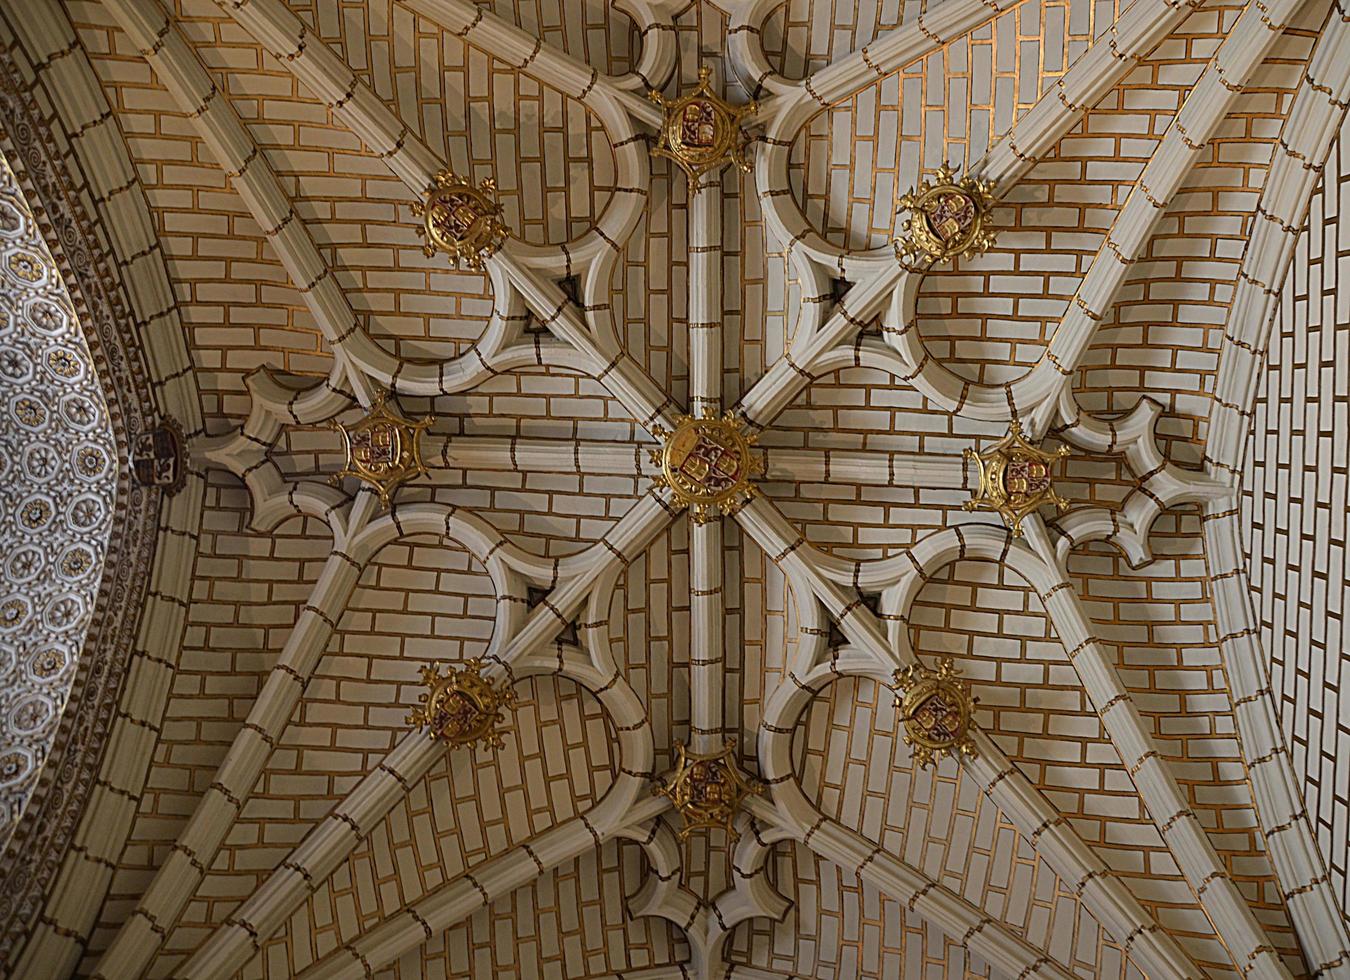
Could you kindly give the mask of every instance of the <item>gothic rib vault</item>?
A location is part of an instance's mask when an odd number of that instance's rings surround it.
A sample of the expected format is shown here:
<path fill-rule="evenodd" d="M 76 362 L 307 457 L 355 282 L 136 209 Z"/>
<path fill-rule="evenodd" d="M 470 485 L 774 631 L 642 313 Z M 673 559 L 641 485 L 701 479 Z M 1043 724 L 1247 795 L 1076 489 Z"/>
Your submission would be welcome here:
<path fill-rule="evenodd" d="M 1247 582 L 1249 430 L 1281 283 L 1350 97 L 1350 19 L 1334 2 L 953 0 L 903 6 L 852 0 L 476 3 L 465 0 L 19 0 L 0 11 L 8 74 L 69 138 L 124 252 L 128 292 L 152 291 L 134 263 L 150 255 L 189 364 L 173 372 L 167 338 L 146 332 L 151 374 L 194 381 L 189 490 L 163 510 L 180 558 L 155 573 L 99 777 L 69 842 L 38 872 L 8 853 L 11 900 L 2 953 L 13 976 L 230 978 L 1111 976 L 1350 977 L 1337 773 L 1311 793 L 1284 747 L 1294 710 L 1271 690 L 1271 615 Z M 988 184 L 993 244 L 936 261 L 893 247 L 909 192 L 946 162 Z M 383 494 L 340 471 L 354 425 L 386 400 L 421 431 L 426 472 Z M 894 696 L 948 657 L 978 698 L 959 744 L 928 767 Z M 444 734 L 502 731 L 500 748 L 457 746 L 414 708 L 447 670 L 478 660 L 492 724 L 444 720 Z M 670 773 L 732 744 L 721 789 L 736 801 L 731 829 L 684 830 Z M 1041 450 L 1065 509 L 966 510 L 1001 446 L 1039 490 Z M 653 151 L 667 118 L 702 81 L 725 103 L 689 118 L 734 166 L 684 169 Z M 467 227 L 499 203 L 504 240 L 487 224 L 459 270 L 425 238 L 434 189 L 460 194 L 435 228 Z"/>

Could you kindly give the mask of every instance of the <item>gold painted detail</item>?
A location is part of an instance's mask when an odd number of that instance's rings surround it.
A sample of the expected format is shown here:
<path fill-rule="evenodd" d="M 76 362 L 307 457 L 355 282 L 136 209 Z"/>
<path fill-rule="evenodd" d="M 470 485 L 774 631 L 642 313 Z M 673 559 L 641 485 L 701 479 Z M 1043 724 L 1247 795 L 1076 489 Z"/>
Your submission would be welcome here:
<path fill-rule="evenodd" d="M 980 486 L 974 498 L 964 503 L 965 510 L 990 510 L 998 512 L 1008 524 L 1014 536 L 1021 536 L 1021 521 L 1043 504 L 1053 504 L 1062 512 L 1070 504 L 1054 490 L 1051 474 L 1053 463 L 1069 454 L 1067 447 L 1061 447 L 1057 453 L 1045 453 L 1028 443 L 1020 424 L 1014 421 L 1006 437 L 982 453 L 966 449 L 964 457 L 979 464 Z"/>
<path fill-rule="evenodd" d="M 728 411 L 720 416 L 708 411 L 703 417 L 680 416 L 672 433 L 657 425 L 652 431 L 665 442 L 660 449 L 649 451 L 652 461 L 661 467 L 661 473 L 653 479 L 656 485 L 668 487 L 678 506 L 688 506 L 695 523 L 707 523 L 719 516 L 732 514 L 759 491 L 750 481 L 764 472 L 764 460 L 751 452 L 758 437 L 735 412 Z"/>
<path fill-rule="evenodd" d="M 920 664 L 905 667 L 895 671 L 896 700 L 905 729 L 905 743 L 911 746 L 914 762 L 920 769 L 932 765 L 938 754 L 949 751 L 965 756 L 973 756 L 976 752 L 970 730 L 974 706 L 979 700 L 971 696 L 968 682 L 962 680 L 951 658 L 941 658 L 935 671 Z"/>
<path fill-rule="evenodd" d="M 495 687 L 481 675 L 482 661 L 470 658 L 459 668 L 448 668 L 442 675 L 433 664 L 422 669 L 421 679 L 428 691 L 418 696 L 422 706 L 413 709 L 407 716 L 407 723 L 430 732 L 432 737 L 458 747 L 480 745 L 491 748 L 501 748 L 504 744 L 505 709 L 516 706 L 516 693 L 506 684 Z"/>
<path fill-rule="evenodd" d="M 733 842 L 738 838 L 733 822 L 743 801 L 749 796 L 760 792 L 763 786 L 759 781 L 743 775 L 734 764 L 735 740 L 728 740 L 721 751 L 700 755 L 687 749 L 683 742 L 676 742 L 677 765 L 653 790 L 653 794 L 667 796 L 683 819 L 683 826 L 678 832 L 679 839 L 684 842 L 697 829 L 723 829 Z"/>
<path fill-rule="evenodd" d="M 435 416 L 427 416 L 416 422 L 408 420 L 394 407 L 389 406 L 387 393 L 381 392 L 366 416 L 355 423 L 348 425 L 335 421 L 330 424 L 342 434 L 346 458 L 343 469 L 330 479 L 336 486 L 344 476 L 354 476 L 376 488 L 385 507 L 389 506 L 392 493 L 402 484 L 428 472 L 421 457 L 420 438 L 422 431 L 431 425 Z"/>
<path fill-rule="evenodd" d="M 659 91 L 649 91 L 649 99 L 664 109 L 664 118 L 653 154 L 673 160 L 687 172 L 691 191 L 704 173 L 722 169 L 729 161 L 747 173 L 752 167 L 745 153 L 749 141 L 741 126 L 742 119 L 756 111 L 757 102 L 735 107 L 722 99 L 710 88 L 710 69 L 705 66 L 700 69 L 698 85 L 694 90 L 674 101 L 667 100 Z"/>
<path fill-rule="evenodd" d="M 424 224 L 419 233 L 425 240 L 423 251 L 429 258 L 438 251 L 445 252 L 455 265 L 475 270 L 481 269 L 485 260 L 498 251 L 505 240 L 506 232 L 502 217 L 502 208 L 496 197 L 495 182 L 488 177 L 476 185 L 446 169 L 434 176 L 434 184 L 425 201 L 412 204 L 413 215 L 423 218 Z"/>
<path fill-rule="evenodd" d="M 904 265 L 951 260 L 960 255 L 968 257 L 988 250 L 996 237 L 989 221 L 993 206 L 992 183 L 968 175 L 956 181 L 954 170 L 944 165 L 938 168 L 933 181 L 925 180 L 921 186 L 901 197 L 898 203 L 899 210 L 908 210 L 910 214 L 901 227 L 902 235 L 893 241 L 897 256 Z"/>

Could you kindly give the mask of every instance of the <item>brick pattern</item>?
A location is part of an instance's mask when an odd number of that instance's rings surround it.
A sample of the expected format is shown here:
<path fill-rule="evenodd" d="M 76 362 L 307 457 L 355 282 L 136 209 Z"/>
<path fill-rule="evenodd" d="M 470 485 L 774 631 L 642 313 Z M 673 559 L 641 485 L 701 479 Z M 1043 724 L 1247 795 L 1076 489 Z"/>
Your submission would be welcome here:
<path fill-rule="evenodd" d="M 277 860 L 396 740 L 421 661 L 481 653 L 492 631 L 493 599 L 485 574 L 464 554 L 428 540 L 391 545 L 367 573 L 253 798 L 153 971 L 164 977 L 260 883 Z M 1236 13 L 1226 1 L 1201 9 L 1041 163 L 999 216 L 1010 225 L 994 254 L 930 277 L 920 298 L 920 328 L 933 352 L 969 378 L 997 382 L 1033 363 L 1163 128 Z M 1221 977 L 1227 958 L 1148 820 L 1029 587 L 992 565 L 955 564 L 922 591 L 910 635 L 920 654 L 953 654 L 977 683 L 981 724 L 1193 956 Z M 604 714 L 573 685 L 525 682 L 506 751 L 476 766 L 458 755 L 420 781 L 248 966 L 246 978 L 289 976 L 440 883 L 581 810 L 608 786 L 617 764 Z M 442 357 L 474 342 L 491 307 L 487 280 L 422 259 L 405 189 L 280 66 L 247 40 L 211 0 L 178 0 L 173 9 L 277 171 L 373 334 L 403 356 Z M 296 0 L 292 8 L 457 169 L 499 180 L 509 224 L 529 242 L 562 242 L 583 232 L 610 199 L 613 155 L 583 109 L 387 1 Z M 244 372 L 260 364 L 318 375 L 331 365 L 317 331 L 257 228 L 172 103 L 97 3 L 68 4 L 133 147 L 179 294 L 212 432 L 245 416 Z M 1024 6 L 824 115 L 803 133 L 797 185 L 809 217 L 838 242 L 877 245 L 890 231 L 894 196 L 939 157 L 971 162 L 1112 19 L 1111 5 L 1071 1 Z M 800 736 L 807 789 L 823 809 L 907 856 L 1069 968 L 1089 976 L 1141 975 L 993 806 L 944 767 L 937 776 L 910 772 L 888 697 L 873 685 L 838 684 L 810 708 Z M 215 768 L 307 595 L 329 540 L 317 523 L 294 519 L 268 537 L 245 530 L 246 499 L 233 480 L 211 475 L 186 646 L 147 793 L 83 968 L 90 969 L 163 857 Z M 1186 510 L 1163 518 L 1152 543 L 1160 561 L 1138 573 L 1104 547 L 1076 553 L 1069 571 L 1215 844 L 1283 954 L 1297 953 L 1246 790 L 1207 598 L 1198 518 Z M 1250 85 L 1208 168 L 1197 173 L 1090 356 L 1085 404 L 1113 409 L 1145 392 L 1167 399 L 1173 450 L 1197 438 L 1217 338 L 1206 324 L 1234 271 L 1221 262 L 1245 233 L 1246 195 L 1260 185 L 1277 121 L 1308 48 L 1302 25 Z M 644 859 L 628 844 L 604 847 L 440 933 L 379 976 L 588 976 L 686 959 L 683 936 L 660 920 L 629 921 L 619 898 L 637 889 Z M 783 925 L 755 919 L 731 938 L 732 959 L 802 976 L 988 976 L 988 967 L 895 902 L 803 850 L 783 844 L 772 859 L 776 883 L 796 904 Z M 679 521 L 626 568 L 609 611 L 613 653 L 651 718 L 659 771 L 688 732 L 689 529 Z M 648 208 L 616 269 L 611 302 L 624 348 L 679 401 L 688 396 L 686 181 L 656 160 Z M 560 558 L 599 538 L 645 487 L 645 478 L 567 474 L 443 469 L 405 494 L 469 507 L 529 551 Z M 934 414 L 918 395 L 878 372 L 852 368 L 816 382 L 764 434 L 767 446 L 957 453 L 1002 431 Z M 802 293 L 780 244 L 768 240 L 750 177 L 727 172 L 724 183 L 724 389 L 730 401 L 782 354 Z M 726 720 L 750 774 L 764 701 L 796 648 L 795 599 L 776 564 L 726 524 Z M 637 426 L 589 379 L 525 369 L 436 402 L 437 434 L 636 441 Z M 964 492 L 826 483 L 767 483 L 764 489 L 817 547 L 858 560 L 896 554 L 928 529 L 964 520 Z M 790 0 L 765 33 L 788 75 L 855 49 L 900 19 L 896 5 Z M 597 2 L 496 2 L 494 10 L 610 74 L 627 72 L 641 47 L 624 16 Z M 704 61 L 722 78 L 727 16 L 713 3 L 693 3 L 675 19 L 680 80 L 688 85 Z M 1070 498 L 1116 506 L 1133 480 L 1115 457 L 1073 459 L 1062 488 Z M 275 457 L 291 476 L 334 472 L 339 444 L 331 431 L 291 429 Z M 685 883 L 707 898 L 729 883 L 729 857 L 716 836 L 686 849 Z M 975 844 L 964 852 L 948 843 L 970 829 Z M 433 406 L 407 398 L 410 416 Z"/>
<path fill-rule="evenodd" d="M 932 55 L 934 81 L 947 72 L 953 79 L 954 104 L 937 95 L 924 103 L 939 114 L 952 104 L 962 105 L 963 89 L 982 89 L 987 73 L 1001 76 L 992 100 L 971 97 L 966 105 L 992 114 L 974 129 L 1005 131 L 1015 109 L 1033 102 L 1039 85 L 1043 91 L 1113 22 L 1116 12 L 1114 4 L 1069 0 L 1025 5 L 1012 18 L 999 17 L 996 31 L 1005 47 L 1001 58 L 994 62 L 967 61 L 960 42 L 952 46 L 950 55 Z M 857 51 L 889 30 L 912 22 L 929 8 L 927 3 L 898 4 L 882 0 L 789 0 L 770 15 L 763 28 L 764 50 L 774 68 L 787 78 L 800 79 L 851 52 Z M 927 59 L 910 75 L 928 74 Z M 985 43 L 992 39 L 988 30 L 976 34 Z M 1045 52 L 1041 50 L 1042 37 L 1051 45 Z M 944 66 L 944 56 L 953 60 Z"/>
<path fill-rule="evenodd" d="M 782 846 L 776 856 L 775 870 L 779 878 L 796 880 L 801 911 L 793 911 L 783 926 L 755 921 L 733 939 L 730 959 L 790 975 L 855 977 L 859 980 L 883 980 L 897 976 L 947 980 L 964 980 L 1002 975 L 898 903 L 799 846 Z M 1140 980 L 1144 975 L 1105 940 L 1099 926 L 1087 916 L 1061 933 L 1054 952 L 1057 961 L 1070 967 L 1077 975 Z M 1018 871 L 1034 879 L 1035 902 L 1028 909 L 1033 919 L 1072 918 L 1073 899 L 1061 892 L 1054 876 L 1038 875 L 1014 861 Z M 973 861 L 980 862 L 986 841 L 972 841 Z"/>
<path fill-rule="evenodd" d="M 873 84 L 839 106 L 818 114 L 795 141 L 791 165 L 792 187 L 810 221 L 832 242 L 853 249 L 884 246 L 899 230 L 896 201 L 919 182 L 922 173 L 947 162 L 963 170 L 980 159 L 991 144 L 1052 85 L 1092 38 L 1115 19 L 1110 6 L 1077 1 L 1067 4 L 1021 4 L 947 47 Z M 833 33 L 812 32 L 817 44 L 831 38 L 835 56 L 862 46 L 870 34 L 860 13 L 852 43 L 846 21 L 834 23 Z M 789 36 L 806 25 L 797 22 Z"/>
<path fill-rule="evenodd" d="M 1140 391 L 1161 402 L 1167 410 L 1157 428 L 1164 453 L 1183 464 L 1199 465 L 1224 321 L 1253 215 L 1278 134 L 1321 23 L 1314 11 L 1300 12 L 1250 81 L 1163 216 L 1149 247 L 1133 268 L 1115 306 L 1085 358 L 1077 388 L 1081 405 L 1092 411 L 1127 409 Z M 1237 10 L 1222 6 L 1193 15 L 1210 17 L 1214 31 L 1224 31 L 1236 16 Z M 1188 42 L 1202 51 L 1214 41 L 1199 37 Z M 1184 86 L 1188 70 L 1179 67 L 1173 77 Z"/>
<path fill-rule="evenodd" d="M 1349 754 L 1350 659 L 1343 631 L 1343 616 L 1350 587 L 1346 558 L 1347 461 L 1343 427 L 1350 391 L 1350 315 L 1340 280 L 1345 268 L 1342 188 L 1350 181 L 1350 150 L 1342 130 L 1327 162 L 1323 182 L 1312 198 L 1306 230 L 1299 240 L 1293 266 L 1281 292 L 1265 366 L 1257 390 L 1250 447 L 1246 456 L 1242 501 L 1249 574 L 1282 729 L 1319 844 L 1343 909 L 1350 906 L 1350 791 L 1345 760 Z"/>
<path fill-rule="evenodd" d="M 624 901 L 641 883 L 645 862 L 635 844 L 607 844 L 598 851 L 581 857 L 570 867 L 559 868 L 429 942 L 424 959 L 411 959 L 388 974 L 390 980 L 420 980 L 425 976 L 529 978 L 576 978 L 609 976 L 686 959 L 688 953 L 681 932 L 668 922 L 655 918 L 629 919 Z"/>
<path fill-rule="evenodd" d="M 803 751 L 800 775 L 807 794 L 822 812 L 882 845 L 1014 929 L 1035 946 L 1052 952 L 1061 963 L 1078 966 L 1062 956 L 1080 932 L 1101 932 L 1071 889 L 1064 886 L 990 801 L 959 771 L 946 766 L 931 770 L 915 770 L 897 732 L 900 728 L 892 693 L 869 680 L 837 682 L 811 705 L 799 736 Z M 1053 764 L 1038 767 L 1052 773 L 1051 799 L 1072 795 L 1062 784 L 1067 782 L 1077 789 L 1092 770 Z M 983 707 L 977 715 L 982 726 L 1001 731 L 1000 745 L 1030 773 L 1039 768 L 1013 749 L 1012 724 L 991 724 Z M 984 701 L 1017 698 L 1003 685 L 977 685 L 976 692 Z M 1085 964 L 1095 976 L 1108 970 L 1105 947 L 1090 947 L 1091 957 Z M 1079 833 L 1089 840 L 1101 839 L 1076 815 L 1085 811 L 1069 802 L 1065 808 Z M 1020 693 L 1034 705 L 1062 692 L 1037 687 Z M 958 659 L 967 674 L 974 673 L 975 664 L 963 657 Z M 1122 958 L 1117 948 L 1111 955 L 1117 964 Z M 1012 665 L 1003 659 L 1004 671 L 1012 674 Z M 1098 807 L 1111 805 L 1108 797 Z M 1058 711 L 1050 721 L 1060 722 Z"/>

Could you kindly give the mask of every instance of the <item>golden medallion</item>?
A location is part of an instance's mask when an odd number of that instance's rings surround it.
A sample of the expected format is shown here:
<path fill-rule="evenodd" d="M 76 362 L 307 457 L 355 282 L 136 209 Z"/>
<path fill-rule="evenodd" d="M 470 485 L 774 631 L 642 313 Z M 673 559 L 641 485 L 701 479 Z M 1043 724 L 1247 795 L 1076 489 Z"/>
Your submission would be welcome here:
<path fill-rule="evenodd" d="M 762 786 L 759 781 L 742 775 L 734 763 L 735 740 L 728 740 L 721 751 L 703 755 L 690 752 L 682 742 L 676 742 L 676 767 L 653 790 L 653 794 L 667 796 L 683 819 L 683 826 L 678 832 L 679 839 L 684 842 L 697 829 L 724 829 L 734 843 L 738 836 L 732 824 L 745 797 L 761 792 Z"/>
<path fill-rule="evenodd" d="M 668 487 L 678 506 L 688 506 L 696 523 L 707 523 L 719 516 L 732 514 L 758 491 L 750 481 L 764 472 L 764 459 L 751 453 L 757 437 L 734 412 L 728 411 L 720 416 L 710 413 L 700 418 L 681 416 L 673 433 L 656 426 L 654 433 L 665 440 L 662 449 L 649 450 L 652 461 L 661 466 L 661 473 L 653 479 L 656 485 Z"/>
<path fill-rule="evenodd" d="M 516 706 L 516 694 L 505 684 L 494 688 L 489 681 L 481 676 L 482 661 L 470 658 L 458 669 L 450 667 L 443 676 L 434 665 L 422 668 L 421 679 L 428 691 L 418 696 L 422 706 L 412 709 L 407 718 L 407 723 L 421 729 L 427 729 L 433 737 L 456 747 L 480 744 L 485 747 L 500 748 L 504 745 L 503 735 L 505 718 L 503 709 Z"/>
<path fill-rule="evenodd" d="M 899 209 L 911 212 L 901 227 L 905 236 L 894 240 L 897 258 L 908 267 L 921 262 L 945 261 L 960 255 L 968 257 L 988 250 L 994 240 L 994 231 L 988 225 L 993 206 L 992 184 L 969 175 L 956 182 L 955 171 L 945 165 L 937 169 L 934 182 L 925 180 L 921 187 L 904 195 L 898 202 Z"/>
<path fill-rule="evenodd" d="M 495 182 L 488 177 L 475 186 L 465 179 L 446 169 L 434 176 L 435 185 L 424 202 L 415 202 L 412 207 L 413 214 L 425 220 L 418 234 L 426 240 L 422 250 L 429 258 L 438 251 L 445 252 L 456 266 L 476 270 L 481 269 L 485 260 L 501 248 L 506 236 L 501 207 L 496 198 Z"/>
<path fill-rule="evenodd" d="M 333 420 L 332 426 L 342 434 L 346 459 L 343 469 L 330 478 L 336 486 L 344 476 L 353 476 L 377 488 L 383 506 L 389 507 L 391 495 L 401 484 L 429 472 L 421 459 L 420 434 L 433 423 L 434 417 L 429 415 L 417 422 L 410 421 L 388 405 L 388 394 L 381 391 L 365 417 L 350 426 Z"/>
<path fill-rule="evenodd" d="M 905 729 L 904 741 L 911 746 L 916 767 L 928 768 L 940 752 L 953 751 L 962 756 L 971 756 L 976 752 L 970 730 L 974 706 L 979 700 L 971 696 L 968 683 L 960 679 L 958 671 L 950 658 L 941 658 L 935 671 L 918 664 L 905 667 L 895 672 L 896 700 Z"/>
<path fill-rule="evenodd" d="M 698 85 L 693 91 L 674 101 L 669 101 L 658 91 L 649 91 L 649 98 L 664 109 L 665 115 L 653 154 L 673 160 L 688 174 L 691 191 L 704 173 L 721 169 L 730 161 L 747 173 L 752 167 L 745 153 L 749 141 L 741 126 L 741 120 L 757 110 L 755 101 L 739 107 L 731 105 L 712 92 L 710 85 L 711 70 L 705 66 L 700 69 Z"/>
<path fill-rule="evenodd" d="M 964 504 L 966 511 L 989 510 L 998 512 L 1008 524 L 1014 536 L 1021 536 L 1021 521 L 1043 504 L 1053 504 L 1062 512 L 1070 503 L 1060 496 L 1053 487 L 1051 469 L 1055 462 L 1069 454 L 1068 447 L 1061 447 L 1057 453 L 1046 453 L 1027 443 L 1021 425 L 1014 420 L 1006 437 L 982 453 L 967 448 L 964 455 L 979 466 L 980 486 L 975 497 Z"/>

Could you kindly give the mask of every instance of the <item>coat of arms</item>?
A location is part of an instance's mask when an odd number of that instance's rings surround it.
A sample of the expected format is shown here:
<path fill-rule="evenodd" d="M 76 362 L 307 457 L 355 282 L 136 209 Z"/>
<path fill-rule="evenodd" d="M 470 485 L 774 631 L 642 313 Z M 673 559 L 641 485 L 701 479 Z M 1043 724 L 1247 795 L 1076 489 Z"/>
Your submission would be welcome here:
<path fill-rule="evenodd" d="M 997 511 L 1007 522 L 1014 536 L 1020 536 L 1022 520 L 1043 504 L 1052 504 L 1062 511 L 1070 505 L 1053 489 L 1051 469 L 1054 462 L 1069 454 L 1065 446 L 1056 453 L 1045 453 L 1027 442 L 1019 423 L 1013 422 L 1009 432 L 1003 439 L 981 454 L 967 448 L 964 455 L 979 466 L 980 487 L 975 497 L 964 504 L 966 510 L 984 509 Z"/>
<path fill-rule="evenodd" d="M 678 833 L 680 840 L 686 840 L 696 829 L 724 829 L 734 842 L 737 836 L 732 824 L 744 798 L 761 791 L 760 783 L 741 774 L 734 764 L 735 741 L 728 740 L 721 751 L 708 754 L 695 754 L 681 742 L 676 743 L 677 766 L 653 790 L 653 794 L 666 795 L 683 818 L 683 826 Z"/>
<path fill-rule="evenodd" d="M 480 744 L 485 747 L 500 748 L 504 743 L 503 736 L 504 708 L 515 707 L 516 695 L 508 686 L 495 687 L 481 675 L 483 665 L 480 660 L 470 659 L 459 668 L 448 668 L 443 675 L 433 666 L 424 667 L 420 676 L 427 690 L 419 696 L 421 705 L 410 712 L 407 718 L 408 724 L 428 730 L 434 738 L 456 746 L 474 746 Z"/>
<path fill-rule="evenodd" d="M 132 443 L 130 457 L 132 471 L 138 483 L 144 486 L 158 489 L 170 497 L 175 494 L 183 487 L 186 477 L 186 449 L 181 427 L 175 420 L 167 419 L 158 425 L 137 434 Z"/>
<path fill-rule="evenodd" d="M 418 231 L 425 239 L 423 249 L 428 258 L 438 251 L 446 252 L 454 264 L 481 270 L 484 261 L 497 251 L 505 241 L 505 228 L 501 217 L 502 209 L 496 198 L 494 180 L 485 179 L 477 186 L 447 170 L 436 174 L 434 185 L 425 202 L 413 203 L 413 214 L 424 218 L 424 227 Z"/>
<path fill-rule="evenodd" d="M 711 91 L 709 70 L 706 66 L 700 69 L 700 82 L 693 91 L 677 100 L 669 101 L 659 92 L 649 92 L 649 98 L 665 109 L 665 118 L 652 154 L 674 160 L 688 175 L 691 190 L 704 173 L 719 170 L 730 161 L 746 172 L 751 168 L 745 152 L 748 141 L 741 127 L 741 119 L 757 110 L 756 102 L 741 106 L 730 105 Z"/>
<path fill-rule="evenodd" d="M 896 670 L 897 703 L 906 732 L 905 741 L 911 748 L 916 765 L 923 769 L 932 764 L 939 752 L 954 751 L 962 755 L 974 755 L 975 749 L 969 732 L 974 706 L 979 700 L 970 696 L 968 683 L 961 680 L 951 658 L 942 658 L 934 671 L 919 664 Z"/>
<path fill-rule="evenodd" d="M 720 515 L 731 513 L 757 492 L 750 480 L 763 473 L 763 460 L 750 452 L 756 436 L 747 432 L 742 421 L 729 411 L 722 416 L 695 418 L 688 416 L 681 417 L 673 433 L 657 432 L 658 436 L 666 436 L 662 449 L 650 451 L 652 460 L 661 466 L 661 473 L 656 479 L 657 484 L 669 487 L 677 504 L 691 507 L 691 515 L 696 522 L 705 523 Z"/>
<path fill-rule="evenodd" d="M 433 416 L 428 416 L 418 422 L 412 422 L 389 406 L 387 393 L 380 392 L 366 417 L 353 424 L 345 425 L 336 421 L 331 424 L 342 434 L 346 456 L 344 468 L 331 478 L 334 484 L 339 483 L 342 477 L 353 476 L 375 487 L 384 505 L 388 507 L 392 492 L 403 483 L 428 472 L 420 454 L 420 435 L 433 422 Z"/>
<path fill-rule="evenodd" d="M 934 182 L 925 181 L 921 187 L 901 197 L 898 203 L 899 209 L 911 212 L 902 227 L 905 237 L 895 239 L 897 257 L 908 266 L 924 261 L 944 261 L 960 255 L 970 256 L 985 251 L 993 244 L 994 234 L 988 223 L 993 204 L 992 185 L 969 175 L 957 181 L 953 169 L 943 166 L 937 170 Z"/>

